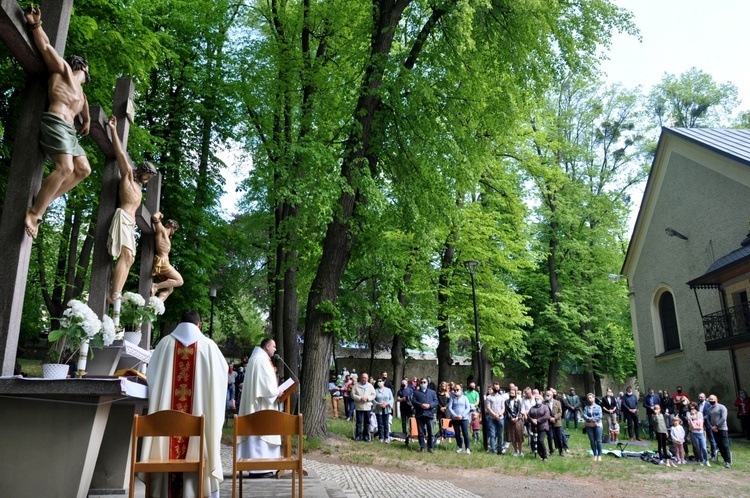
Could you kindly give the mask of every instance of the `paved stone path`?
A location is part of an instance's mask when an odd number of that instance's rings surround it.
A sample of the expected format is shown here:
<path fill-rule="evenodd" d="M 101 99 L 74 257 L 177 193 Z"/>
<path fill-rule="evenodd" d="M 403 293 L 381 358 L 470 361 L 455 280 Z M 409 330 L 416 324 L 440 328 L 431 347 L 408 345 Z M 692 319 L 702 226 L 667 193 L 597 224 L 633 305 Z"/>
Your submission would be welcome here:
<path fill-rule="evenodd" d="M 437 496 L 464 497 L 469 498 L 478 496 L 466 490 L 457 487 L 448 481 L 418 478 L 389 472 L 385 472 L 365 467 L 349 466 L 318 462 L 313 460 L 306 460 L 305 467 L 315 471 L 321 481 L 333 481 L 346 493 L 347 497 L 400 498 L 407 496 L 411 498 L 433 498 Z"/>
<path fill-rule="evenodd" d="M 347 498 L 402 498 L 406 496 L 413 498 L 433 498 L 437 496 L 451 496 L 451 498 L 472 498 L 478 496 L 447 481 L 430 479 L 422 479 L 390 472 L 385 472 L 365 467 L 342 465 L 320 462 L 306 458 L 304 465 L 305 469 L 314 472 L 323 484 L 333 484 L 340 489 Z M 231 486 L 232 450 L 230 446 L 221 445 L 222 461 L 225 474 L 231 476 L 224 481 Z M 262 484 L 266 485 L 273 481 L 264 479 Z"/>

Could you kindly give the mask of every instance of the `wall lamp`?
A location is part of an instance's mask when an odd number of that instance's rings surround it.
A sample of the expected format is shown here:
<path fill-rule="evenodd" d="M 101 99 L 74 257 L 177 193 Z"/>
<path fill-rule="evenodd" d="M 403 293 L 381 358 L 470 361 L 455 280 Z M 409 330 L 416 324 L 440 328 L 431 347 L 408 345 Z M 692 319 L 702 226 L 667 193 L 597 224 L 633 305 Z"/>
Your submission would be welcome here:
<path fill-rule="evenodd" d="M 688 240 L 688 237 L 671 227 L 666 227 L 665 230 L 666 234 L 671 237 L 677 237 L 683 240 Z"/>

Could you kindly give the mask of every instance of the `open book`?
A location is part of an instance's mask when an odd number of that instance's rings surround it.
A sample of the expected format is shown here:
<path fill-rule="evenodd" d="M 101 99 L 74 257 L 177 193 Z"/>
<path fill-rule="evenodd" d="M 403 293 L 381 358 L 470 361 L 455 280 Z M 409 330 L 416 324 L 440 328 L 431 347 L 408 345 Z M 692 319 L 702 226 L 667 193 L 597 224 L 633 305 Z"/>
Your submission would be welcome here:
<path fill-rule="evenodd" d="M 291 378 L 289 378 L 279 386 L 280 394 L 283 394 L 288 389 L 295 384 L 295 381 Z"/>

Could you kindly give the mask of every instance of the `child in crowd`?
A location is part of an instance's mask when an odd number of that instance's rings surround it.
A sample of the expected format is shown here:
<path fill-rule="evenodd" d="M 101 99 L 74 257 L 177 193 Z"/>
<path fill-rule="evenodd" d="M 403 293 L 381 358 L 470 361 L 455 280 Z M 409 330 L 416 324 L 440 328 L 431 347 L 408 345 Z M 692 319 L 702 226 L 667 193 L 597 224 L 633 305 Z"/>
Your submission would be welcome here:
<path fill-rule="evenodd" d="M 480 439 L 480 427 L 481 421 L 478 413 L 473 411 L 470 425 L 473 435 L 473 439 L 475 443 L 479 443 Z"/>
<path fill-rule="evenodd" d="M 684 464 L 686 463 L 683 445 L 685 440 L 685 431 L 682 426 L 682 422 L 679 417 L 673 417 L 672 421 L 672 425 L 670 429 L 670 437 L 672 440 L 676 459 L 678 464 Z"/>
<path fill-rule="evenodd" d="M 697 405 L 694 401 L 691 406 L 688 423 L 694 448 L 694 453 L 699 461 L 701 466 L 710 466 L 704 434 L 704 421 L 703 416 L 697 411 Z"/>
<path fill-rule="evenodd" d="M 655 433 L 657 440 L 659 458 L 662 463 L 670 467 L 674 465 L 667 452 L 667 439 L 668 429 L 665 417 L 661 412 L 661 408 L 659 405 L 655 405 L 653 409 L 654 413 L 653 420 Z"/>
<path fill-rule="evenodd" d="M 619 437 L 620 425 L 616 422 L 615 422 L 611 425 L 610 430 L 610 443 L 615 444 L 619 442 Z"/>

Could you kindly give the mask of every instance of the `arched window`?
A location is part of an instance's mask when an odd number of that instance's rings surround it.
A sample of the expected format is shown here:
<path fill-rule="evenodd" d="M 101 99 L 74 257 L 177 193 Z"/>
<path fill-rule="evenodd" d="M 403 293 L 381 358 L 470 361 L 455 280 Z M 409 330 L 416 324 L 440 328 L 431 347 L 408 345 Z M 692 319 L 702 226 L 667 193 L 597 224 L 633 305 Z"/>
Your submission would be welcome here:
<path fill-rule="evenodd" d="M 673 296 L 670 291 L 665 291 L 659 298 L 658 309 L 663 338 L 664 352 L 677 351 L 681 350 L 678 325 L 675 310 L 675 305 Z"/>

